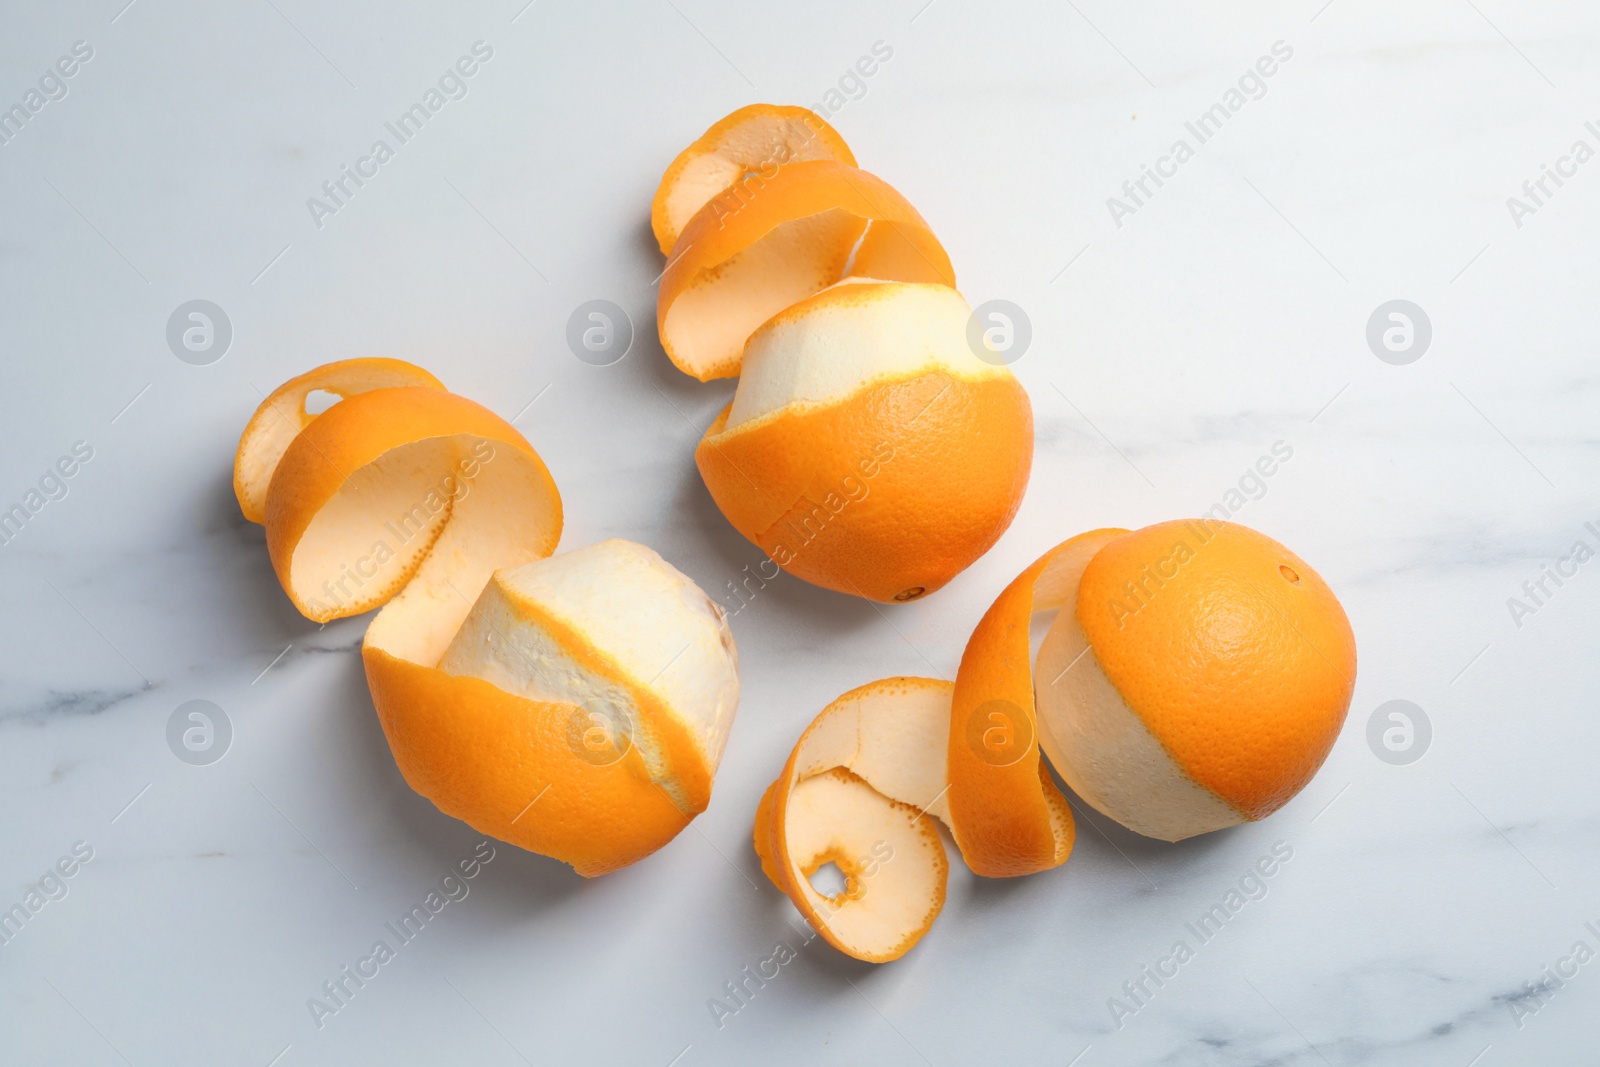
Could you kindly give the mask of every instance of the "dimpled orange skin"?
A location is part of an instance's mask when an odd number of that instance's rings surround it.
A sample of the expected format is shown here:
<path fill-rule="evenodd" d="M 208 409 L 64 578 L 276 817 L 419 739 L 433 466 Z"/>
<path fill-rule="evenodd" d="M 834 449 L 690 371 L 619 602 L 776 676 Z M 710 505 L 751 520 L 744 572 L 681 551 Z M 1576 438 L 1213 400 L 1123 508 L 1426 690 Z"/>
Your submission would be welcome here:
<path fill-rule="evenodd" d="M 1342 725 L 1355 686 L 1356 652 L 1353 630 L 1332 591 L 1308 564 L 1272 539 L 1235 523 L 1182 519 L 1147 527 L 1107 544 L 1090 563 L 1081 581 L 1077 617 L 1106 675 L 1183 771 L 1251 819 L 1260 819 L 1279 808 L 1308 782 L 1326 757 Z M 1142 606 L 1129 595 L 1125 582 L 1143 585 Z M 1193 555 L 1181 563 L 1180 543 Z"/>
<path fill-rule="evenodd" d="M 1033 448 L 1033 422 L 1028 395 L 1015 379 L 959 380 L 938 371 L 876 384 L 838 403 L 758 420 L 725 434 L 728 408 L 718 416 L 696 449 L 696 462 L 711 495 L 731 523 L 789 573 L 826 588 L 879 601 L 912 600 L 939 589 L 989 549 L 1013 520 L 1028 482 Z"/>
<path fill-rule="evenodd" d="M 1053 558 L 1075 542 L 1101 533 L 1096 531 L 1063 542 L 1032 563 L 1000 594 L 977 625 L 963 653 L 953 695 L 948 754 L 949 800 L 954 834 L 967 864 L 978 874 L 991 877 L 1018 877 L 1058 866 L 1068 858 L 1074 842 L 1075 826 L 1070 807 L 1050 776 L 1039 752 L 1029 628 L 1035 608 L 1035 582 Z M 969 744 L 968 722 L 986 703 L 1003 700 L 1027 720 L 1027 749 L 1008 765 L 998 766 L 981 759 Z M 1058 839 L 1051 817 L 1052 809 L 1066 832 Z M 1014 735 L 1023 740 L 1020 722 Z"/>
<path fill-rule="evenodd" d="M 608 766 L 584 761 L 573 748 L 567 727 L 576 706 L 538 702 L 514 695 L 478 678 L 451 675 L 365 647 L 363 657 L 374 706 L 395 759 L 409 786 L 445 812 L 496 838 L 571 864 L 581 876 L 592 877 L 624 867 L 656 851 L 679 833 L 704 804 L 685 814 L 664 790 L 649 780 L 636 747 Z M 688 757 L 693 741 L 686 734 L 668 739 L 669 747 Z"/>
<path fill-rule="evenodd" d="M 519 450 L 532 460 L 535 475 L 545 481 L 545 496 L 555 502 L 554 537 L 559 537 L 561 522 L 559 496 L 541 459 L 516 429 L 482 405 L 439 389 L 422 386 L 373 390 L 346 398 L 317 417 L 299 433 L 279 462 L 268 491 L 265 522 L 268 553 L 281 585 L 294 597 L 288 575 L 295 548 L 319 510 L 337 494 L 348 476 L 395 448 L 428 438 L 464 434 L 482 437 Z M 321 622 L 368 609 L 354 604 L 347 610 L 313 614 L 306 604 L 295 603 L 303 613 Z M 555 539 L 548 538 L 540 556 L 554 551 Z M 409 574 L 397 577 L 395 592 L 410 578 Z"/>

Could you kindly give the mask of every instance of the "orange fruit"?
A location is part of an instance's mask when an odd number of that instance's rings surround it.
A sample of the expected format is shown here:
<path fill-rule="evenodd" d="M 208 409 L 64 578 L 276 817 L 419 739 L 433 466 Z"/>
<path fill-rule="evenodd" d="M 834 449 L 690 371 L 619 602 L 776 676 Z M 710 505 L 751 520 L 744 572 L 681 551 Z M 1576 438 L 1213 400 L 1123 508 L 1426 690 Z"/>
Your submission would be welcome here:
<path fill-rule="evenodd" d="M 836 948 L 863 960 L 881 962 L 902 956 L 927 932 L 943 904 L 945 880 L 942 852 L 923 843 L 941 821 L 976 874 L 1022 876 L 1062 864 L 1074 845 L 1073 814 L 1039 758 L 1041 749 L 1082 800 L 1137 832 L 1171 841 L 1267 816 L 1301 789 L 1324 761 L 1343 721 L 1355 685 L 1355 645 L 1347 618 L 1330 589 L 1305 562 L 1271 539 L 1236 524 L 1195 519 L 1136 530 L 1102 529 L 1079 535 L 1046 552 L 1001 593 L 969 638 L 954 684 L 894 678 L 859 688 L 829 705 L 806 732 L 755 814 L 754 841 L 767 875 Z M 810 875 L 830 860 L 848 877 L 845 891 L 828 898 L 809 883 Z M 1039 612 L 1055 613 L 1032 667 L 1030 623 Z M 889 842 L 892 864 L 869 847 Z"/>
<path fill-rule="evenodd" d="M 746 339 L 770 317 L 847 276 L 956 284 L 948 257 L 922 217 L 898 192 L 874 175 L 833 159 L 793 162 L 781 168 L 752 196 L 735 187 L 714 197 L 692 217 L 677 240 L 659 286 L 657 324 L 664 351 L 678 368 L 702 381 L 738 375 Z"/>
<path fill-rule="evenodd" d="M 705 432 L 695 459 L 711 495 L 731 523 L 789 573 L 830 589 L 881 601 L 916 599 L 939 588 L 989 549 L 1013 519 L 1028 481 L 1033 445 L 1031 405 L 1009 368 L 980 359 L 967 344 L 969 309 L 958 292 L 941 284 L 855 281 L 835 285 L 776 314 L 750 338 L 734 399 Z"/>
<path fill-rule="evenodd" d="M 709 491 L 730 522 L 787 572 L 830 589 L 881 601 L 915 599 L 939 588 L 986 551 L 1009 526 L 1025 490 L 1032 459 L 1032 415 L 1028 398 L 1008 369 L 968 338 L 972 313 L 958 292 L 948 257 L 926 222 L 896 190 L 855 165 L 854 156 L 832 128 L 806 109 L 753 105 L 719 121 L 670 165 L 656 193 L 651 222 L 669 261 L 661 278 L 656 321 L 664 351 L 679 369 L 701 380 L 739 375 L 735 398 L 703 436 L 695 458 Z"/>
<path fill-rule="evenodd" d="M 495 837 L 569 863 L 583 876 L 600 875 L 635 862 L 666 844 L 709 804 L 712 783 L 738 703 L 737 653 L 723 614 L 691 581 L 642 544 L 612 540 L 496 572 L 445 646 L 408 647 L 426 606 L 409 612 L 397 600 L 374 620 L 363 649 L 369 685 L 387 740 L 407 783 L 444 811 Z"/>
<path fill-rule="evenodd" d="M 552 557 L 563 524 L 559 492 L 540 458 L 517 430 L 485 408 L 447 391 L 421 369 L 392 360 L 356 360 L 319 368 L 288 383 L 264 402 L 242 436 L 234 468 L 242 507 L 258 500 L 274 570 L 296 608 L 321 622 L 383 607 L 367 629 L 362 655 L 375 708 L 398 765 L 411 786 L 445 812 L 501 839 L 563 860 L 589 876 L 632 863 L 665 844 L 705 807 L 738 699 L 737 654 L 723 614 L 691 581 L 646 547 L 616 540 Z M 303 396 L 320 388 L 346 397 L 319 415 L 305 413 Z M 301 424 L 285 443 L 278 422 Z"/>
<path fill-rule="evenodd" d="M 652 204 L 651 225 L 663 255 L 670 255 L 681 231 L 692 216 L 722 191 L 737 188 L 736 202 L 741 205 L 760 191 L 779 169 L 789 163 L 831 158 L 855 167 L 856 160 L 842 137 L 824 119 L 804 107 L 755 104 L 739 109 L 717 122 L 673 160 L 661 179 Z"/>
<path fill-rule="evenodd" d="M 1309 565 L 1273 539 L 1237 524 L 1205 520 L 1161 523 L 1108 540 L 1084 567 L 1073 603 L 1057 617 L 1039 652 L 1039 714 L 1043 744 L 1058 772 L 1086 802 L 1137 832 L 1170 841 L 1266 817 L 1300 791 L 1323 763 L 1343 723 L 1354 688 L 1357 649 L 1348 619 L 1330 588 Z"/>

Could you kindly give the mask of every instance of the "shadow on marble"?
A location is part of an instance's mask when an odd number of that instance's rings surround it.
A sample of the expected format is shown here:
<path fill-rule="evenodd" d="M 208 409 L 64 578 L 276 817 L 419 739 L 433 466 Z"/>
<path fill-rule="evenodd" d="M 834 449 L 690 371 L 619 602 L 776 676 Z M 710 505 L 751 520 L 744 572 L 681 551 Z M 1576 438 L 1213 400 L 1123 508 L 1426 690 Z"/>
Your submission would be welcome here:
<path fill-rule="evenodd" d="M 370 798 L 371 809 L 364 819 L 384 856 L 391 857 L 398 851 L 418 866 L 448 870 L 471 849 L 467 842 L 488 836 L 500 853 L 497 863 L 507 856 L 527 857 L 528 863 L 502 863 L 502 867 L 518 867 L 518 885 L 531 891 L 521 898 L 532 911 L 561 901 L 579 891 L 586 881 L 564 863 L 525 850 L 473 829 L 468 823 L 440 811 L 433 802 L 410 789 L 396 765 L 373 706 L 359 659 L 351 656 L 350 670 L 340 672 L 337 690 L 329 695 L 338 708 L 334 726 L 337 736 L 328 741 L 352 757 L 342 764 L 346 771 L 343 788 Z"/>
<path fill-rule="evenodd" d="M 691 466 L 682 472 L 665 526 L 678 532 L 708 558 L 712 566 L 696 577 L 707 593 L 727 611 L 736 636 L 757 615 L 779 620 L 786 631 L 848 637 L 865 631 L 882 617 L 870 602 L 808 583 L 776 568 L 763 551 L 734 529 L 712 499 L 697 469 Z"/>

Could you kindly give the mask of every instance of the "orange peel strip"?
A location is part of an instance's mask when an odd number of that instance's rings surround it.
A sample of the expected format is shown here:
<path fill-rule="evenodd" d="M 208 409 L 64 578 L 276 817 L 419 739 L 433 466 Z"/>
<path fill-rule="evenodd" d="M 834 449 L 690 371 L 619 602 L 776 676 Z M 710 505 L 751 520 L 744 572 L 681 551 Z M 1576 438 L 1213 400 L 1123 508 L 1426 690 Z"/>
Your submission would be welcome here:
<path fill-rule="evenodd" d="M 652 202 L 651 225 L 662 255 L 670 255 L 681 231 L 692 217 L 717 194 L 737 186 L 745 196 L 754 196 L 782 165 L 814 159 L 834 159 L 855 167 L 856 159 L 840 134 L 818 115 L 804 107 L 752 103 L 722 118 L 679 154 L 666 169 Z"/>
<path fill-rule="evenodd" d="M 840 951 L 872 963 L 897 959 L 916 943 L 938 915 L 944 902 L 948 865 L 935 819 L 948 820 L 938 726 L 949 714 L 951 685 L 934 679 L 901 677 L 880 680 L 846 693 L 825 708 L 802 735 L 778 779 L 764 795 L 755 819 L 754 842 L 765 873 L 797 906 L 806 920 Z M 810 876 L 830 861 L 846 876 L 846 890 L 830 897 L 813 886 Z"/>
<path fill-rule="evenodd" d="M 261 403 L 246 427 L 235 455 L 234 489 L 244 515 L 251 523 L 265 523 L 265 503 L 272 474 L 294 438 L 317 417 L 306 410 L 306 398 L 315 391 L 325 391 L 345 398 L 375 389 L 410 386 L 444 389 L 441 383 L 426 371 L 400 359 L 369 357 L 327 363 L 282 384 Z"/>
<path fill-rule="evenodd" d="M 540 457 L 514 427 L 482 406 L 444 390 L 427 372 L 393 360 L 330 365 L 297 378 L 269 398 L 245 432 L 235 468 L 249 471 L 245 484 L 268 481 L 262 512 L 268 549 L 279 583 L 302 614 L 322 622 L 382 607 L 363 639 L 363 659 L 375 708 L 398 765 L 409 784 L 442 810 L 493 836 L 567 862 L 583 875 L 601 874 L 636 861 L 671 840 L 705 806 L 737 702 L 737 656 L 723 615 L 693 583 L 644 546 L 616 540 L 552 557 L 563 525 L 559 493 Z M 304 414 L 303 393 L 319 387 L 347 397 L 303 423 L 270 470 L 260 470 L 275 441 L 260 428 L 281 401 Z M 383 387 L 395 378 L 423 383 Z"/>
<path fill-rule="evenodd" d="M 753 838 L 766 874 L 834 946 L 858 959 L 882 963 L 903 956 L 930 928 L 945 900 L 946 861 L 933 816 L 947 825 L 968 866 L 982 876 L 1005 877 L 1029 874 L 1065 863 L 1075 840 L 1074 816 L 1040 759 L 1034 708 L 1029 628 L 1034 612 L 1058 609 L 1096 550 L 1125 531 L 1104 529 L 1072 538 L 1043 555 L 1001 593 L 969 639 L 956 682 L 898 678 L 871 683 L 844 695 L 824 709 L 800 738 L 786 766 L 758 807 Z M 850 880 L 844 895 L 826 898 L 808 880 L 824 857 L 834 859 Z M 863 856 L 881 860 L 882 880 L 853 877 L 839 855 L 864 866 Z M 881 839 L 890 845 L 887 858 L 874 850 Z"/>
<path fill-rule="evenodd" d="M 968 866 L 979 875 L 1012 878 L 1065 863 L 1075 842 L 1074 814 L 1040 757 L 1041 749 L 1084 802 L 1137 832 L 1171 841 L 1265 817 L 1300 790 L 1323 762 L 1344 719 L 1354 686 L 1355 646 L 1348 620 L 1333 593 L 1309 565 L 1272 539 L 1233 523 L 1200 520 L 1156 524 L 1137 531 L 1103 528 L 1066 540 L 1040 557 L 1002 591 L 971 634 L 953 686 L 922 680 L 921 700 L 907 695 L 907 678 L 871 683 L 832 703 L 808 729 L 756 812 L 754 839 L 765 873 L 838 948 L 859 959 L 880 963 L 903 955 L 927 932 L 943 901 L 943 873 L 936 860 L 913 848 L 907 870 L 867 886 L 857 873 L 842 894 L 824 898 L 807 879 L 830 858 L 851 876 L 871 835 L 895 830 L 899 842 L 933 829 L 932 813 L 947 825 Z M 1034 654 L 1035 615 L 1053 614 Z M 891 870 L 901 854 L 893 849 L 881 867 Z M 910 817 L 895 805 L 920 804 Z"/>
<path fill-rule="evenodd" d="M 1023 571 L 997 598 L 975 629 L 965 649 L 957 676 L 948 736 L 948 758 L 953 833 L 968 865 L 981 876 L 1010 877 L 1035 873 L 1065 863 L 1076 836 L 1071 810 L 1040 758 L 1030 626 L 1035 613 L 1058 610 L 1097 551 L 1126 530 L 1105 529 L 1079 535 L 1056 546 Z"/>
<path fill-rule="evenodd" d="M 738 375 L 746 339 L 771 316 L 849 276 L 892 281 L 937 282 L 954 288 L 955 276 L 947 255 L 926 222 L 903 196 L 876 176 L 834 159 L 795 162 L 778 169 L 752 196 L 737 187 L 713 198 L 692 217 L 678 239 L 660 283 L 656 321 L 664 350 L 678 368 L 702 381 Z"/>

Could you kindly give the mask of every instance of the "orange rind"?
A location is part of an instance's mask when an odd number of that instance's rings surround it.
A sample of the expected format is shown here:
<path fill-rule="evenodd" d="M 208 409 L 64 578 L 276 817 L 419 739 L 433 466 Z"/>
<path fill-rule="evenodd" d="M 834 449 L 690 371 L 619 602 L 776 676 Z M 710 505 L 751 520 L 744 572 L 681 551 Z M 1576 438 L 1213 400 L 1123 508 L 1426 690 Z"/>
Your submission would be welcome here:
<path fill-rule="evenodd" d="M 804 107 L 755 104 L 739 109 L 717 122 L 672 161 L 661 180 L 652 203 L 651 224 L 662 255 L 670 255 L 681 231 L 702 207 L 720 193 L 733 188 L 741 201 L 757 195 L 778 169 L 791 163 L 830 158 L 855 167 L 856 160 L 841 136 L 824 119 Z"/>
<path fill-rule="evenodd" d="M 971 870 L 991 878 L 1024 875 L 1062 865 L 1075 843 L 1073 812 L 1040 758 L 1041 749 L 1079 798 L 1137 833 L 1172 841 L 1268 816 L 1304 787 L 1331 749 L 1353 694 L 1356 646 L 1346 616 L 1326 583 L 1305 562 L 1272 539 L 1234 523 L 1195 520 L 1157 524 L 1140 530 L 1098 529 L 1067 540 L 1040 557 L 1002 592 L 971 634 L 954 683 L 892 678 L 857 689 L 829 705 L 806 732 L 755 814 L 754 842 L 765 873 L 832 944 L 853 957 L 878 963 L 901 957 L 929 930 L 944 900 L 943 853 L 923 844 L 943 822 Z M 809 883 L 811 873 L 830 859 L 847 875 L 847 891 L 828 898 Z M 1031 632 L 1041 613 L 1054 613 L 1035 657 Z M 864 856 L 877 860 L 870 881 L 861 876 Z"/>
<path fill-rule="evenodd" d="M 668 261 L 660 280 L 656 322 L 664 351 L 677 368 L 702 381 L 738 375 L 734 401 L 717 416 L 696 449 L 696 463 L 714 500 L 735 528 L 790 574 L 829 589 L 878 601 L 909 601 L 936 591 L 990 548 L 1011 523 L 1026 488 L 1034 448 L 1029 397 L 974 322 L 943 247 L 917 210 L 889 184 L 856 166 L 851 150 L 827 123 L 806 109 L 753 105 L 725 118 L 678 156 L 661 181 L 652 209 L 652 224 Z"/>
<path fill-rule="evenodd" d="M 839 950 L 873 963 L 901 957 L 926 931 L 942 908 L 949 868 L 935 818 L 949 822 L 939 729 L 950 713 L 951 686 L 946 682 L 922 678 L 889 678 L 853 690 L 830 703 L 802 735 L 782 773 L 763 798 L 755 821 L 754 842 L 766 875 L 792 899 L 807 921 Z M 812 884 L 811 877 L 828 862 L 835 865 L 847 880 L 843 891 L 828 896 Z"/>
<path fill-rule="evenodd" d="M 678 368 L 702 381 L 739 375 L 746 340 L 771 316 L 849 276 L 895 281 L 932 281 L 954 287 L 955 279 L 948 257 L 926 222 L 899 193 L 876 176 L 834 159 L 794 162 L 778 169 L 753 196 L 732 188 L 712 198 L 689 221 L 674 246 L 660 282 L 656 321 L 664 350 Z"/>
<path fill-rule="evenodd" d="M 236 461 L 241 506 L 263 478 L 267 485 L 261 513 L 273 567 L 290 601 L 311 620 L 327 621 L 382 607 L 366 631 L 362 654 L 375 709 L 400 770 L 414 790 L 480 831 L 570 864 L 588 877 L 636 862 L 668 842 L 706 805 L 738 701 L 737 652 L 723 612 L 690 580 L 645 546 L 614 540 L 552 557 L 563 525 L 559 493 L 540 457 L 514 427 L 478 404 L 450 393 L 420 369 L 387 359 L 331 365 L 302 376 L 267 398 L 245 432 Z M 278 443 L 261 426 L 298 410 L 306 417 L 268 470 L 262 458 Z M 321 414 L 305 414 L 303 396 L 312 388 L 345 396 Z"/>
<path fill-rule="evenodd" d="M 1078 569 L 1111 537 L 1124 531 L 1096 530 L 1067 540 L 1040 557 L 1003 590 L 977 625 L 966 646 L 956 678 L 951 719 L 947 730 L 951 809 L 955 837 L 969 866 L 979 875 L 1007 877 L 1036 873 L 1065 863 L 1076 834 L 1071 810 L 1041 760 L 1029 629 L 1036 613 L 1060 611 Z"/>
<path fill-rule="evenodd" d="M 774 315 L 750 339 L 734 400 L 709 427 L 696 450 L 696 462 L 711 496 L 734 527 L 789 573 L 826 588 L 879 601 L 909 601 L 934 592 L 987 551 L 1012 521 L 1028 482 L 1033 442 L 1031 406 L 1026 393 L 1007 367 L 979 359 L 968 346 L 965 330 L 971 312 L 958 292 L 939 284 L 854 281 L 833 286 Z"/>
<path fill-rule="evenodd" d="M 236 452 L 234 471 L 234 490 L 246 519 L 257 524 L 265 523 L 265 503 L 271 477 L 283 455 L 298 434 L 317 417 L 307 409 L 306 400 L 314 392 L 328 392 L 344 398 L 377 389 L 410 386 L 443 389 L 442 384 L 428 372 L 405 361 L 388 358 L 372 357 L 331 362 L 287 381 L 265 399 L 247 425 Z"/>
<path fill-rule="evenodd" d="M 1110 541 L 1086 564 L 1070 605 L 1057 616 L 1039 650 L 1039 673 L 1059 681 L 1040 690 L 1041 739 L 1058 773 L 1088 804 L 1143 835 L 1173 841 L 1268 816 L 1300 791 L 1322 765 L 1344 721 L 1356 676 L 1356 647 L 1349 621 L 1330 587 L 1308 564 L 1279 543 L 1247 527 L 1211 519 L 1160 523 Z"/>

